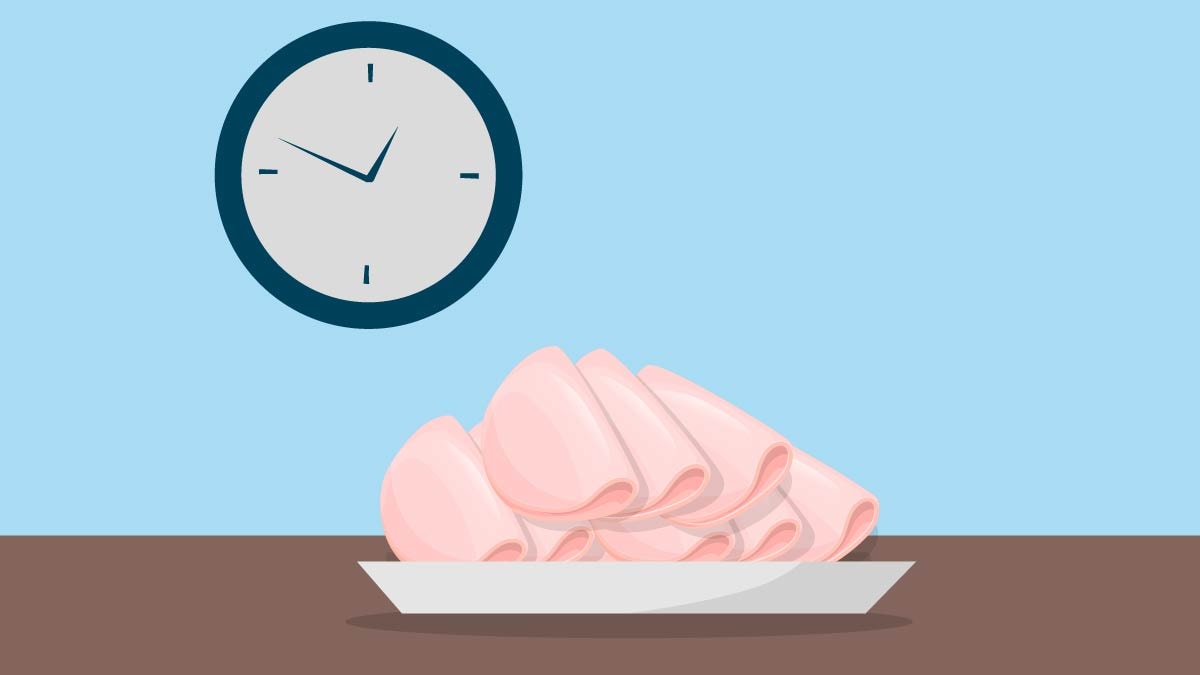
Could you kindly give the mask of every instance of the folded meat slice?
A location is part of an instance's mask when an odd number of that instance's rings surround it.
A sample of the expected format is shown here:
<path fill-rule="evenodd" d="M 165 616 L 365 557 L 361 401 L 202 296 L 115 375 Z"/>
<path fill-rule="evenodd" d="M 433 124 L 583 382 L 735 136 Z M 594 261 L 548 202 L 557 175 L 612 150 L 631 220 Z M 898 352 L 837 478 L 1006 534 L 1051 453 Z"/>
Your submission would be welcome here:
<path fill-rule="evenodd" d="M 525 534 L 510 508 L 501 501 L 489 485 L 479 456 L 469 435 L 452 417 L 441 417 L 424 425 L 411 436 L 395 457 L 385 475 L 381 492 L 381 514 L 385 536 L 391 549 L 399 560 L 439 561 L 508 561 L 525 559 L 527 549 Z"/>
<path fill-rule="evenodd" d="M 560 349 L 551 347 L 539 350 L 525 359 L 506 377 L 489 404 L 479 430 L 479 444 L 488 478 L 499 496 L 522 515 L 541 520 L 574 521 L 605 517 L 624 511 L 639 494 L 639 479 L 622 443 L 602 407 L 578 369 Z"/>
<path fill-rule="evenodd" d="M 580 560 L 585 560 L 594 547 L 598 546 L 589 523 L 585 522 L 555 522 L 536 520 L 524 517 L 514 511 L 514 515 L 525 531 L 529 549 L 526 557 L 531 560 L 558 562 Z M 474 444 L 475 453 L 479 453 L 478 444 L 481 434 L 481 425 L 478 424 L 468 432 Z"/>
<path fill-rule="evenodd" d="M 633 521 L 612 519 L 593 521 L 595 535 L 609 555 L 615 560 L 658 561 L 716 561 L 737 558 L 739 541 L 730 523 L 697 529 L 685 528 L 660 518 Z"/>
<path fill-rule="evenodd" d="M 711 477 L 701 496 L 665 517 L 678 524 L 690 527 L 702 527 L 735 517 L 776 488 L 786 475 L 791 461 L 792 448 L 785 438 L 745 412 L 705 389 L 678 375 L 657 366 L 646 366 L 637 375 L 663 403 L 696 443 L 710 465 Z"/>
<path fill-rule="evenodd" d="M 742 541 L 742 551 L 738 560 L 751 561 L 783 559 L 794 552 L 801 539 L 804 528 L 802 516 L 780 487 L 778 487 L 732 521 Z"/>
<path fill-rule="evenodd" d="M 709 467 L 696 445 L 655 395 L 611 353 L 599 348 L 580 359 L 577 366 L 608 415 L 609 419 L 622 439 L 631 460 L 640 477 L 642 490 L 629 509 L 620 515 L 627 518 L 646 518 L 676 509 L 701 495 L 709 479 Z"/>
<path fill-rule="evenodd" d="M 835 561 L 842 558 L 864 540 L 876 526 L 879 513 L 879 503 L 875 496 L 845 476 L 798 449 L 794 449 L 794 457 L 784 489 L 803 519 L 804 529 L 798 542 L 782 559 L 810 561 Z"/>
<path fill-rule="evenodd" d="M 594 537 L 590 548 L 579 560 L 587 562 L 617 562 L 620 561 L 607 551 L 600 542 L 599 539 Z"/>
<path fill-rule="evenodd" d="M 533 520 L 517 516 L 528 535 L 531 551 L 530 559 L 539 561 L 562 562 L 580 560 L 588 553 L 591 548 L 594 538 L 590 525 L 586 523 L 556 523 Z"/>

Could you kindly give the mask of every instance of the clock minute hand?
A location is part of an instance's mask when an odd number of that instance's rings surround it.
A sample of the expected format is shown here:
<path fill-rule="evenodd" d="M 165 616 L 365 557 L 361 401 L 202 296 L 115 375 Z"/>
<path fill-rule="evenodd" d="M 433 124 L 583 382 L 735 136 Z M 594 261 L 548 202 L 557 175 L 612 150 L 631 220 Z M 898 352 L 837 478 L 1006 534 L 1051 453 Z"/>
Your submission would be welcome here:
<path fill-rule="evenodd" d="M 298 145 L 285 139 L 280 138 L 279 140 L 328 164 L 360 180 L 367 182 L 373 181 L 374 175 L 369 176 L 344 165 Z"/>

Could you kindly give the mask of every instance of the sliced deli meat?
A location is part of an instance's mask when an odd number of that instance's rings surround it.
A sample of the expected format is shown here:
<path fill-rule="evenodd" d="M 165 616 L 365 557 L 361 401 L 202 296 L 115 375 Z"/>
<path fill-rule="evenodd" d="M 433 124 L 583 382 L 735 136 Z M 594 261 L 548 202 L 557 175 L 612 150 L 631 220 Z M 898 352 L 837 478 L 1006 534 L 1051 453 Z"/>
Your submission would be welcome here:
<path fill-rule="evenodd" d="M 620 436 L 631 460 L 640 477 L 642 490 L 629 509 L 620 515 L 629 518 L 646 518 L 675 510 L 700 496 L 709 480 L 709 465 L 692 440 L 661 402 L 633 372 L 606 350 L 595 350 L 579 360 L 577 366 L 606 412 L 609 419 Z"/>
<path fill-rule="evenodd" d="M 528 545 L 527 560 L 562 562 L 588 559 L 588 555 L 598 546 L 589 523 L 585 521 L 579 522 L 542 521 L 528 518 L 514 512 L 526 535 Z M 481 436 L 481 425 L 477 425 L 468 432 L 475 445 L 475 450 L 478 454 L 478 443 Z"/>
<path fill-rule="evenodd" d="M 594 537 L 591 547 L 580 560 L 587 562 L 618 562 L 620 561 L 607 551 L 600 542 L 598 538 Z"/>
<path fill-rule="evenodd" d="M 381 493 L 381 514 L 385 535 L 392 552 L 401 560 L 448 561 L 509 561 L 525 559 L 527 550 L 526 536 L 512 511 L 492 490 L 473 442 L 458 422 L 448 416 L 426 423 L 412 435 L 397 454 L 384 477 Z"/>
<path fill-rule="evenodd" d="M 845 476 L 798 449 L 794 449 L 794 457 L 785 486 L 789 501 L 796 507 L 804 522 L 804 529 L 799 540 L 789 553 L 779 559 L 811 561 L 830 561 L 839 560 L 861 543 L 873 530 L 878 520 L 879 504 L 875 496 Z"/>
<path fill-rule="evenodd" d="M 604 410 L 574 363 L 559 348 L 543 348 L 523 360 L 504 380 L 490 402 L 479 429 L 479 444 L 487 476 L 498 495 L 523 516 L 542 520 L 575 521 L 611 516 L 627 509 L 640 493 L 640 480 Z"/>
<path fill-rule="evenodd" d="M 651 518 L 640 520 L 605 520 L 592 522 L 596 537 L 610 557 L 617 560 L 656 561 L 717 561 L 736 558 L 739 548 L 739 541 L 730 523 L 723 523 L 705 528 L 685 528 L 661 518 Z"/>
<path fill-rule="evenodd" d="M 560 349 L 547 347 L 527 357 L 506 377 L 491 400 L 480 423 L 468 433 L 452 417 L 439 418 L 418 429 L 404 445 L 385 474 L 381 495 L 381 513 L 388 544 L 400 560 L 529 561 L 830 561 L 842 559 L 871 533 L 879 518 L 879 500 L 855 482 L 797 448 L 771 428 L 697 384 L 661 368 L 648 366 L 635 375 L 611 354 L 598 349 L 574 363 Z"/>
<path fill-rule="evenodd" d="M 518 515 L 519 521 L 527 534 L 530 547 L 529 558 L 536 561 L 565 562 L 583 559 L 591 549 L 594 539 L 591 527 L 586 523 L 562 523 L 532 520 Z"/>
<path fill-rule="evenodd" d="M 745 412 L 693 382 L 657 366 L 646 366 L 637 375 L 662 402 L 697 444 L 711 467 L 710 479 L 701 496 L 679 509 L 665 515 L 671 521 L 687 527 L 704 527 L 735 517 L 779 486 L 787 473 L 791 462 L 792 448 L 785 438 Z"/>
<path fill-rule="evenodd" d="M 784 559 L 793 554 L 801 540 L 804 530 L 803 517 L 781 489 L 777 488 L 734 519 L 733 524 L 742 541 L 742 550 L 738 559 L 748 561 Z"/>

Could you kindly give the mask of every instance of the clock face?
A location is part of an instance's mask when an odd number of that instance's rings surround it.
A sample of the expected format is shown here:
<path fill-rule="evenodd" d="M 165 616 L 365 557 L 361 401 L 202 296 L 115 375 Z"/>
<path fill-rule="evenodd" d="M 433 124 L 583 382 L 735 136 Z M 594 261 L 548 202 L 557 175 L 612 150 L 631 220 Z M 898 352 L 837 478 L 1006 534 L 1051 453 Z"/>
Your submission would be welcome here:
<path fill-rule="evenodd" d="M 232 106 L 219 144 L 216 172 L 218 202 L 227 233 L 243 263 L 266 289 L 293 308 L 323 321 L 355 327 L 393 326 L 420 319 L 453 303 L 479 281 L 499 255 L 515 220 L 521 177 L 519 149 L 508 110 L 482 72 L 454 48 L 420 31 L 392 24 L 360 23 L 330 27 L 299 39 L 272 57 L 252 76 Z"/>
<path fill-rule="evenodd" d="M 389 50 L 361 48 L 337 52 L 308 63 L 285 79 L 265 101 L 251 126 L 242 159 L 242 188 L 250 221 L 258 237 L 274 260 L 293 277 L 314 290 L 344 300 L 377 301 L 406 297 L 433 285 L 461 263 L 478 241 L 491 209 L 495 185 L 495 166 L 490 138 L 480 113 L 463 90 L 443 72 L 414 56 Z"/>

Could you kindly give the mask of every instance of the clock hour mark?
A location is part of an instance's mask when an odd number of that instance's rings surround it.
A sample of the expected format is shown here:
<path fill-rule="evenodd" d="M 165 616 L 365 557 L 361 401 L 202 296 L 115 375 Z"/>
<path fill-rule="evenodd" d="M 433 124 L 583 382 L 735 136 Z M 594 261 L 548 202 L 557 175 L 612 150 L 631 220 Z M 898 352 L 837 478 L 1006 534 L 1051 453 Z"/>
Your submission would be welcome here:
<path fill-rule="evenodd" d="M 257 172 L 261 175 L 271 175 L 278 174 L 278 169 L 266 169 L 260 168 Z"/>
<path fill-rule="evenodd" d="M 370 278 L 369 265 L 364 265 L 363 274 L 363 285 L 370 285 Z"/>
<path fill-rule="evenodd" d="M 476 172 L 470 173 L 460 173 L 460 179 L 479 179 L 480 174 Z"/>
<path fill-rule="evenodd" d="M 373 64 L 368 62 L 367 67 L 367 79 L 368 83 L 373 82 Z"/>

